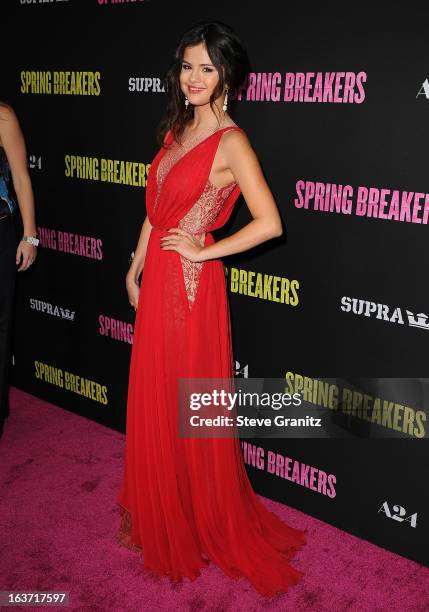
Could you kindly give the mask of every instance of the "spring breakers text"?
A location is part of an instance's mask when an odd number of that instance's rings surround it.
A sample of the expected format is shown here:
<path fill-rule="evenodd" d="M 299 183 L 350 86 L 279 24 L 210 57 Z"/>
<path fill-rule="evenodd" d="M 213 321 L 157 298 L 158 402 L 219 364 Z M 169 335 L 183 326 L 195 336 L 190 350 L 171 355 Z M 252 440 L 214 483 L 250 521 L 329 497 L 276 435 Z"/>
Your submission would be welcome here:
<path fill-rule="evenodd" d="M 347 215 L 353 214 L 364 217 L 418 224 L 427 224 L 429 215 L 429 193 L 393 190 L 386 188 L 359 186 L 356 192 L 351 185 L 340 185 L 328 183 L 299 180 L 295 183 L 297 196 L 294 200 L 295 208 L 310 209 L 321 212 L 332 212 Z"/>

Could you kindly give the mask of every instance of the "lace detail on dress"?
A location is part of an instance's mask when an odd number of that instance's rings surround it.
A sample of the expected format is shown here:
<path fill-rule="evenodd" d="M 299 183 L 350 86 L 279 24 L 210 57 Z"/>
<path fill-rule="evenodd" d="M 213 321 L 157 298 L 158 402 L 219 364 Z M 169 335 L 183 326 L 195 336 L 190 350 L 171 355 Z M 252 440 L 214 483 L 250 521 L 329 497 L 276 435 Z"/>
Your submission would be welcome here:
<path fill-rule="evenodd" d="M 206 231 L 216 219 L 220 212 L 224 203 L 232 191 L 236 183 L 231 183 L 223 187 L 217 187 L 208 180 L 203 192 L 198 200 L 180 221 L 178 225 L 180 228 L 194 235 L 201 245 L 204 245 Z M 186 258 L 180 255 L 184 280 L 189 306 L 190 309 L 195 301 L 199 281 L 203 267 L 204 262 L 192 262 Z"/>
<path fill-rule="evenodd" d="M 157 187 L 157 191 L 154 203 L 154 211 L 156 210 L 160 193 L 165 179 L 172 168 L 179 160 L 183 156 L 191 149 L 216 131 L 218 129 L 204 132 L 195 137 L 187 139 L 182 145 L 174 141 L 170 144 L 167 150 L 162 157 L 158 166 L 156 175 Z"/>
<path fill-rule="evenodd" d="M 215 221 L 221 210 L 223 205 L 235 186 L 235 181 L 223 187 L 217 187 L 208 179 L 203 192 L 197 201 L 181 220 L 177 226 L 193 234 L 203 246 L 207 229 Z M 154 203 L 154 211 L 156 210 L 160 193 L 165 179 L 173 167 L 186 153 L 219 129 L 219 128 L 188 139 L 184 144 L 180 144 L 175 141 L 171 144 L 160 160 L 156 173 L 157 191 Z M 184 280 L 190 310 L 195 301 L 198 285 L 204 262 L 192 262 L 180 255 Z"/>

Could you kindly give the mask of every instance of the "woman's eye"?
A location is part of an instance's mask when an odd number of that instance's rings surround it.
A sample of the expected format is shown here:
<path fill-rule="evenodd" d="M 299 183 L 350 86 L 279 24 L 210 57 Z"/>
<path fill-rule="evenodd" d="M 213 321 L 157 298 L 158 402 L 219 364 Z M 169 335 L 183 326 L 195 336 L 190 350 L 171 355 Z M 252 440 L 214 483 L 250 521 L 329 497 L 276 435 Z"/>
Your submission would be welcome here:
<path fill-rule="evenodd" d="M 213 72 L 213 69 L 208 67 L 204 67 L 204 70 L 208 72 Z M 186 70 L 186 69 L 190 68 L 190 66 L 185 64 L 182 64 L 182 69 Z"/>

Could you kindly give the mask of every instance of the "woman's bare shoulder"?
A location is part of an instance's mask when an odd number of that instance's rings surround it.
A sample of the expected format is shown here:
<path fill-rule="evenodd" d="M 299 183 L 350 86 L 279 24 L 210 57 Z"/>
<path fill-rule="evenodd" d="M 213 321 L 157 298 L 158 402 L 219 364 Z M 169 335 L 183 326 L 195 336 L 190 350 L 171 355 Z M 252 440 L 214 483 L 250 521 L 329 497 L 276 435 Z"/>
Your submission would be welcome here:
<path fill-rule="evenodd" d="M 245 130 L 235 123 L 232 123 L 226 127 L 235 127 L 239 129 L 228 130 L 222 135 L 222 139 L 224 143 L 228 148 L 241 149 L 246 148 L 250 146 L 250 142 Z"/>

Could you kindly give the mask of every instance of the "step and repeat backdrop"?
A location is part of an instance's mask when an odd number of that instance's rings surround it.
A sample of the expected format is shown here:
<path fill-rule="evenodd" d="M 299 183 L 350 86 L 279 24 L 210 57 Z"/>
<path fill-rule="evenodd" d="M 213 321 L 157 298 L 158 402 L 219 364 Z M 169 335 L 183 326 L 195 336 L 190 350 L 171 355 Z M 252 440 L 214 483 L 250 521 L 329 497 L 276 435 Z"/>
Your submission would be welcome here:
<path fill-rule="evenodd" d="M 316 8 L 292 6 L 268 0 L 261 6 L 219 1 L 209 8 L 196 1 L 179 4 L 158 0 L 112 1 L 108 0 L 16 1 L 1 7 L 7 21 L 0 97 L 14 106 L 24 132 L 37 209 L 37 224 L 41 242 L 35 266 L 19 275 L 12 373 L 14 385 L 50 402 L 119 431 L 125 431 L 127 383 L 135 314 L 127 299 L 124 279 L 145 217 L 145 188 L 151 162 L 158 149 L 154 133 L 166 107 L 162 78 L 183 31 L 202 18 L 225 21 L 235 29 L 247 47 L 252 67 L 240 96 L 230 102 L 230 115 L 247 133 L 281 212 L 285 233 L 279 238 L 224 260 L 231 310 L 236 378 L 282 377 L 288 390 L 302 393 L 308 402 L 330 408 L 337 416 L 337 434 L 328 439 L 292 438 L 248 438 L 241 441 L 248 472 L 256 491 L 428 566 L 428 463 L 429 285 L 426 272 L 429 264 L 429 138 L 429 51 L 426 28 L 429 11 L 418 13 L 373 3 L 370 9 L 325 3 Z M 227 226 L 213 235 L 217 240 L 243 227 L 251 218 L 242 195 Z"/>

